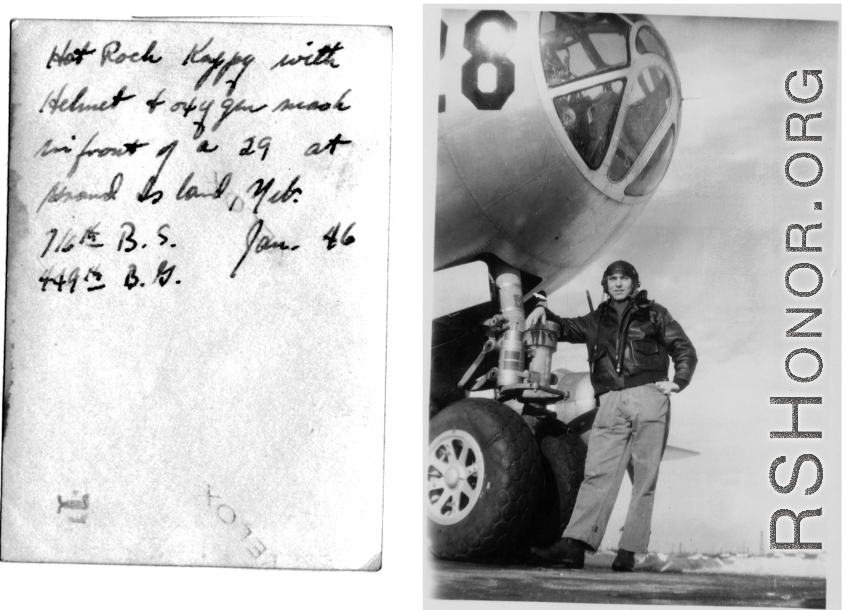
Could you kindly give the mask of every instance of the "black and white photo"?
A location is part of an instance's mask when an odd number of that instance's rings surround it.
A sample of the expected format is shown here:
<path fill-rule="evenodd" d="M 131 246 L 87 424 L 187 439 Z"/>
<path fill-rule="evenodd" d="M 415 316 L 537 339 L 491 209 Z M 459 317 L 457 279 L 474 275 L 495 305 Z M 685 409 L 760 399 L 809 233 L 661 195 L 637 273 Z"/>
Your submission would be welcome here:
<path fill-rule="evenodd" d="M 438 76 L 426 79 L 430 100 L 425 204 L 430 205 L 431 319 L 425 495 L 428 593 L 435 599 L 596 603 L 825 607 L 838 597 L 840 566 L 840 172 L 839 25 L 795 8 L 793 20 L 748 12 L 744 18 L 642 13 L 636 4 L 619 13 L 552 7 L 433 7 L 427 14 L 427 42 Z"/>

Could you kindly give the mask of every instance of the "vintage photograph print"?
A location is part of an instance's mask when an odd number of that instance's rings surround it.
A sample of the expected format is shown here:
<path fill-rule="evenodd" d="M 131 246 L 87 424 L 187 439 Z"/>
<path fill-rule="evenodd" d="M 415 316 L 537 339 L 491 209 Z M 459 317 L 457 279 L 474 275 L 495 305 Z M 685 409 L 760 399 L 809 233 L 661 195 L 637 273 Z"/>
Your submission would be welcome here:
<path fill-rule="evenodd" d="M 841 286 L 840 10 L 752 7 L 743 15 L 644 14 L 632 5 L 626 14 L 547 7 L 434 7 L 425 11 L 425 144 L 425 221 L 433 271 L 424 273 L 431 314 L 425 486 L 425 580 L 429 606 L 450 605 L 440 600 L 834 608 L 840 603 Z"/>

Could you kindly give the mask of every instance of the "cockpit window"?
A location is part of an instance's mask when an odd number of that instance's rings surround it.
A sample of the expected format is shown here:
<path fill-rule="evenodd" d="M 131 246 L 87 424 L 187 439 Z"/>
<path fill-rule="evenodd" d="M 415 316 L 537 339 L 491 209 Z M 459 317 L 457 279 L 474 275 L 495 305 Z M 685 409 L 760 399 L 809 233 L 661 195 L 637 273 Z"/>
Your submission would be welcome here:
<path fill-rule="evenodd" d="M 636 49 L 639 53 L 644 54 L 651 53 L 658 54 L 670 63 L 670 53 L 655 31 L 649 27 L 642 27 L 638 32 L 636 39 Z"/>
<path fill-rule="evenodd" d="M 641 196 L 650 193 L 656 189 L 663 178 L 671 160 L 675 130 L 673 125 L 665 135 L 659 145 L 655 150 L 637 178 L 625 189 L 625 195 L 632 196 Z"/>
<path fill-rule="evenodd" d="M 630 26 L 620 18 L 611 14 L 542 12 L 541 17 L 540 33 L 542 62 L 549 88 L 556 87 L 578 79 L 626 66 L 630 62 L 627 41 Z"/>
<path fill-rule="evenodd" d="M 555 98 L 554 103 L 557 113 L 571 141 L 587 165 L 592 169 L 599 168 L 607 152 L 621 104 L 622 92 L 625 86 L 625 79 L 618 79 L 593 87 Z"/>
<path fill-rule="evenodd" d="M 628 172 L 667 113 L 671 99 L 671 91 L 668 79 L 659 68 L 651 66 L 643 70 L 638 76 L 630 94 L 617 149 L 609 170 L 609 179 L 616 182 L 622 179 Z"/>

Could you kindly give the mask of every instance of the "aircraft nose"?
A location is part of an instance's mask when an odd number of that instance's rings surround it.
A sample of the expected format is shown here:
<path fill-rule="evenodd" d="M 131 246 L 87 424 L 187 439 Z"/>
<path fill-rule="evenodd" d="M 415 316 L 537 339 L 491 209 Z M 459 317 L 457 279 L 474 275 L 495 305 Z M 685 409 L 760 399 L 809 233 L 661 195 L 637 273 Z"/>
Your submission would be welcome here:
<path fill-rule="evenodd" d="M 664 42 L 648 20 L 639 16 L 588 15 L 578 16 L 570 13 L 542 12 L 540 28 L 540 59 L 546 87 L 554 112 L 549 115 L 556 131 L 574 161 L 600 191 L 619 202 L 626 197 L 643 197 L 653 193 L 664 176 L 671 159 L 680 103 L 678 74 Z M 633 27 L 636 33 L 634 39 L 629 35 Z"/>

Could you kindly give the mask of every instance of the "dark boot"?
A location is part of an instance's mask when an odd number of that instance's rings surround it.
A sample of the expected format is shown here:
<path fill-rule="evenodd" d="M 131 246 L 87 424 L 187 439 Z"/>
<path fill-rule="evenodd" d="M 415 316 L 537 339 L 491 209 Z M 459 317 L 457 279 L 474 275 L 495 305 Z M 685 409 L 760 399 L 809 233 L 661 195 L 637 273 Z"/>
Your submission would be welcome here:
<path fill-rule="evenodd" d="M 561 565 L 568 569 L 581 570 L 584 566 L 584 556 L 586 545 L 581 541 L 569 538 L 565 538 L 546 549 L 539 549 L 535 552 L 543 558 L 557 565 Z"/>
<path fill-rule="evenodd" d="M 635 552 L 619 549 L 612 565 L 612 570 L 618 572 L 633 572 L 635 564 Z"/>

